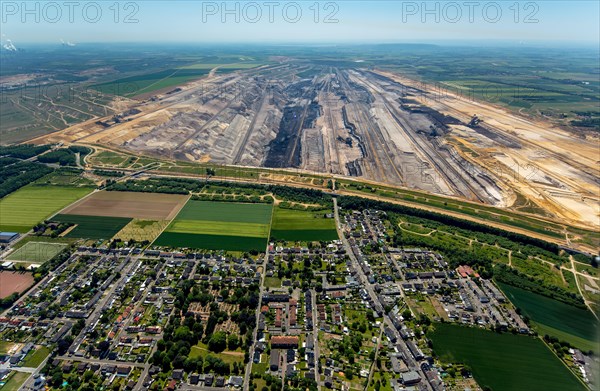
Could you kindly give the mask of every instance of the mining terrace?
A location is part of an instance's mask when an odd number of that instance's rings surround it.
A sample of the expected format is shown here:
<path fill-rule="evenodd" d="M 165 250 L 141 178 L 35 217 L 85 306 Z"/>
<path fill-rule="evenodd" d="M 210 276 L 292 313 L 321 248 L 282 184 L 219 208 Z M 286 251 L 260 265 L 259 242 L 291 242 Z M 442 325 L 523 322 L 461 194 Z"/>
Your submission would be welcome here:
<path fill-rule="evenodd" d="M 59 132 L 38 138 L 34 142 L 59 142 L 101 145 L 155 157 L 229 165 L 290 168 L 329 175 L 342 175 L 366 179 L 523 211 L 542 210 L 544 214 L 580 226 L 597 228 L 600 224 L 600 197 L 598 190 L 600 179 L 598 140 L 581 137 L 552 125 L 523 118 L 498 107 L 448 93 L 441 94 L 428 86 L 397 74 L 377 70 L 322 67 L 305 62 L 290 62 L 220 75 L 213 72 L 204 79 L 188 83 L 170 91 L 141 99 L 118 100 L 122 114 L 86 121 Z"/>

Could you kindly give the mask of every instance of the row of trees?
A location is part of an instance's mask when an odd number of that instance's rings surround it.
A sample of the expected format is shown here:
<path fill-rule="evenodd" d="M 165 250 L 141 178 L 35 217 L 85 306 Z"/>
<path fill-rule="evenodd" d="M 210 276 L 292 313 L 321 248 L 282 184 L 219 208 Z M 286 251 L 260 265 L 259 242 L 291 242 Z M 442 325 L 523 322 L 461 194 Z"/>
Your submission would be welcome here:
<path fill-rule="evenodd" d="M 21 159 L 28 159 L 32 157 L 40 154 L 50 149 L 52 145 L 45 145 L 23 144 L 16 145 L 0 146 L 0 156 L 16 158 Z"/>
<path fill-rule="evenodd" d="M 30 162 L 16 161 L 11 158 L 2 158 L 0 161 L 0 198 L 5 196 L 34 181 L 52 172 L 54 169 L 41 164 Z"/>
<path fill-rule="evenodd" d="M 146 192 L 155 193 L 178 194 L 189 194 L 189 192 L 198 192 L 202 189 L 204 185 L 202 182 L 195 180 L 180 178 L 153 178 L 142 181 L 129 180 L 122 182 L 107 181 L 107 190 L 112 191 L 123 191 Z"/>
<path fill-rule="evenodd" d="M 440 240 L 432 236 L 425 236 L 408 234 L 397 228 L 395 235 L 392 238 L 392 245 L 395 247 L 407 246 L 424 247 L 442 253 L 451 266 L 456 267 L 461 264 L 477 267 L 480 273 L 483 278 L 489 278 L 493 275 L 492 260 L 483 248 L 474 247 L 468 251 L 462 245 L 452 242 Z"/>
<path fill-rule="evenodd" d="M 187 194 L 191 192 L 199 192 L 204 188 L 205 182 L 201 180 L 188 179 L 184 178 L 153 178 L 142 181 L 129 180 L 124 182 L 115 183 L 111 183 L 107 186 L 107 190 L 122 191 L 153 192 L 179 194 Z M 329 205 L 331 201 L 331 196 L 324 193 L 320 190 L 290 187 L 277 185 L 264 184 L 218 182 L 210 182 L 210 185 L 226 188 L 248 189 L 259 190 L 261 194 L 272 193 L 277 197 L 290 201 L 305 203 L 317 203 L 325 205 Z"/>
<path fill-rule="evenodd" d="M 70 147 L 68 148 L 63 148 L 52 151 L 39 156 L 38 161 L 45 163 L 57 163 L 63 166 L 76 166 L 76 155 L 80 148 L 78 147 Z"/>

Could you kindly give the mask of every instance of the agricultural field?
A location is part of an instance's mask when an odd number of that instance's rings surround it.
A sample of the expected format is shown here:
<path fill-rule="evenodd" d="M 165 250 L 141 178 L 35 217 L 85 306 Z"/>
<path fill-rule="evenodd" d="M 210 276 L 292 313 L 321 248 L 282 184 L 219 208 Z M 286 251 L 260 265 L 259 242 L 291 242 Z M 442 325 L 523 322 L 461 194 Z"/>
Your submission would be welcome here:
<path fill-rule="evenodd" d="M 462 363 L 470 367 L 477 382 L 483 387 L 487 386 L 496 391 L 528 390 L 532 391 L 565 390 L 586 390 L 586 388 L 549 349 L 538 339 L 530 337 L 510 334 L 500 334 L 475 328 L 470 328 L 449 324 L 436 324 L 433 332 L 429 333 L 429 337 L 432 341 L 435 354 L 445 362 Z"/>
<path fill-rule="evenodd" d="M 566 70 L 562 65 L 560 50 L 538 48 L 525 50 L 489 48 L 490 58 L 473 55 L 473 48 L 447 50 L 438 48 L 434 51 L 426 50 L 419 54 L 419 64 L 415 66 L 416 55 L 409 55 L 391 60 L 387 58 L 377 61 L 390 62 L 382 65 L 406 74 L 412 74 L 417 78 L 439 83 L 441 91 L 448 91 L 471 99 L 487 101 L 516 110 L 522 109 L 528 114 L 538 114 L 540 110 L 547 114 L 566 113 L 571 117 L 575 117 L 575 112 L 597 109 L 598 92 L 597 79 L 588 69 L 597 59 L 596 54 L 572 47 L 570 55 L 574 60 Z M 502 74 L 489 72 L 490 68 L 503 68 Z M 452 61 L 457 55 L 470 61 Z M 538 67 L 541 62 L 545 65 L 543 71 Z"/>
<path fill-rule="evenodd" d="M 188 202 L 177 216 L 176 220 L 202 220 L 228 222 L 270 224 L 272 206 L 269 204 L 258 204 L 240 203 L 195 201 L 193 200 Z"/>
<path fill-rule="evenodd" d="M 250 204 L 226 202 L 215 202 L 191 200 L 187 203 L 174 220 L 154 244 L 160 246 L 185 247 L 233 251 L 264 250 L 268 238 L 272 211 L 272 206 L 267 204 Z"/>
<path fill-rule="evenodd" d="M 104 94 L 131 97 L 165 88 L 172 87 L 200 78 L 208 74 L 210 70 L 209 68 L 181 68 L 177 69 L 168 69 L 156 72 L 127 77 L 119 79 L 109 82 L 92 86 L 92 88 Z"/>
<path fill-rule="evenodd" d="M 229 236 L 268 237 L 269 229 L 268 224 L 249 223 L 239 222 L 229 222 L 200 220 L 179 220 L 174 222 L 173 222 L 169 228 L 169 232 L 197 234 L 204 235 L 210 235 L 216 232 L 226 233 Z"/>
<path fill-rule="evenodd" d="M 335 220 L 332 218 L 325 218 L 324 214 L 332 212 L 330 210 L 316 211 L 308 211 L 287 209 L 276 207 L 274 213 L 271 231 L 271 240 L 302 241 L 329 241 L 338 239 L 337 232 L 335 226 Z"/>
<path fill-rule="evenodd" d="M 170 221 L 164 220 L 152 220 L 134 219 L 116 234 L 115 237 L 126 241 L 132 239 L 139 242 L 148 241 L 152 242 L 168 225 Z"/>
<path fill-rule="evenodd" d="M 586 310 L 574 307 L 553 299 L 515 287 L 500 283 L 498 285 L 516 307 L 520 308 L 522 312 L 530 318 L 538 327 L 538 333 L 542 335 L 547 334 L 568 342 L 577 347 L 585 351 L 592 350 L 596 352 L 600 351 L 597 338 L 598 323 L 592 313 Z"/>
<path fill-rule="evenodd" d="M 23 272 L 0 271 L 0 299 L 7 297 L 14 293 L 19 293 L 24 291 L 28 288 L 34 283 L 34 279 L 31 273 Z"/>
<path fill-rule="evenodd" d="M 153 220 L 170 220 L 174 218 L 187 200 L 187 196 L 172 194 L 145 193 L 100 191 L 71 206 L 63 211 L 64 214 L 95 216 L 122 217 Z"/>
<path fill-rule="evenodd" d="M 252 250 L 263 251 L 266 246 L 267 238 L 245 237 L 222 235 L 215 234 L 211 235 L 176 233 L 166 231 L 161 234 L 154 244 L 158 246 L 177 247 L 214 250 L 235 251 L 248 251 Z"/>
<path fill-rule="evenodd" d="M 224 72 L 238 70 L 255 68 L 265 63 L 259 62 L 240 62 L 238 63 L 223 64 L 215 63 L 199 63 L 181 67 L 180 69 L 191 70 L 189 69 L 200 70 L 211 70 L 218 67 L 218 72 Z"/>
<path fill-rule="evenodd" d="M 4 198 L 0 199 L 0 231 L 11 231 L 23 233 L 29 231 L 33 226 L 92 191 L 92 187 L 52 186 L 28 185 L 9 195 Z"/>
<path fill-rule="evenodd" d="M 43 263 L 51 259 L 58 254 L 68 245 L 63 243 L 38 242 L 34 241 L 30 241 L 7 256 L 7 259 L 13 261 L 19 261 L 33 263 Z"/>
<path fill-rule="evenodd" d="M 69 223 L 75 224 L 75 227 L 71 229 L 66 233 L 65 237 L 72 238 L 99 239 L 110 239 L 131 221 L 131 218 L 121 217 L 93 216 L 65 214 L 58 214 L 52 218 L 52 222 Z"/>

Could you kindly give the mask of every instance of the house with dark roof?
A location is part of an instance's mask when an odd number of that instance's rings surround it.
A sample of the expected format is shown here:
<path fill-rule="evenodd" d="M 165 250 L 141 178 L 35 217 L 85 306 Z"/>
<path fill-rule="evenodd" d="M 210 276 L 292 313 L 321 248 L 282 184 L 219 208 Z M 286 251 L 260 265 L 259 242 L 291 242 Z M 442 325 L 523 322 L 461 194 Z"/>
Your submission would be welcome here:
<path fill-rule="evenodd" d="M 128 376 L 131 371 L 131 367 L 127 366 L 118 366 L 116 370 L 117 376 L 126 377 Z"/>
<path fill-rule="evenodd" d="M 276 371 L 279 369 L 279 365 L 281 357 L 281 355 L 280 350 L 276 349 L 271 350 L 270 361 L 269 367 L 271 371 Z"/>
<path fill-rule="evenodd" d="M 243 377 L 239 376 L 231 376 L 228 381 L 227 383 L 231 386 L 235 388 L 241 388 L 243 385 L 243 381 L 244 381 Z"/>

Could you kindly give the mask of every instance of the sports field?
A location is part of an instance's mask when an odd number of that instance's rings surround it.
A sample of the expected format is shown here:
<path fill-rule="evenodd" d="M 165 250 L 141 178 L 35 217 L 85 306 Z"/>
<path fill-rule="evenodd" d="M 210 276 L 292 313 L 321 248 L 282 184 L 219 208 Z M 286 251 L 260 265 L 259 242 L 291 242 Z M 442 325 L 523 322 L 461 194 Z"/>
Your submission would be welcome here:
<path fill-rule="evenodd" d="M 335 220 L 332 218 L 325 218 L 324 215 L 332 211 L 307 211 L 287 209 L 276 207 L 274 212 L 273 221 L 271 229 L 271 240 L 301 241 L 329 241 L 339 239 L 337 233 L 335 226 Z"/>
<path fill-rule="evenodd" d="M 60 214 L 53 217 L 51 221 L 70 223 L 77 225 L 64 236 L 74 238 L 97 239 L 110 239 L 133 219 L 130 218 L 98 216 L 89 216 L 62 214 Z"/>
<path fill-rule="evenodd" d="M 559 301 L 509 285 L 498 283 L 499 286 L 513 304 L 521 309 L 538 327 L 538 333 L 542 335 L 547 334 L 568 342 L 577 347 L 583 350 L 588 350 L 599 351 L 598 340 L 598 329 L 599 325 L 592 313 L 586 310 L 574 307 Z"/>
<path fill-rule="evenodd" d="M 265 204 L 252 204 L 225 202 L 214 202 L 190 200 L 183 208 L 174 220 L 154 243 L 155 245 L 175 247 L 183 247 L 233 251 L 265 250 L 267 242 L 272 210 L 272 206 Z"/>
<path fill-rule="evenodd" d="M 50 186 L 28 185 L 5 197 L 0 200 L 0 231 L 23 232 L 29 231 L 33 226 L 92 191 L 91 187 Z"/>
<path fill-rule="evenodd" d="M 25 244 L 25 245 L 19 248 L 8 256 L 7 259 L 14 261 L 23 261 L 33 263 L 42 263 L 51 259 L 63 250 L 68 245 L 63 243 L 58 243 L 38 242 L 32 241 Z"/>
<path fill-rule="evenodd" d="M 586 390 L 586 388 L 544 344 L 541 340 L 531 337 L 505 333 L 501 334 L 477 328 L 466 327 L 450 324 L 436 324 L 434 331 L 427 335 L 432 340 L 434 353 L 445 362 L 463 363 L 471 368 L 474 377 L 480 386 L 487 386 L 496 391 L 512 391 L 516 390 L 543 391 Z"/>
<path fill-rule="evenodd" d="M 110 191 L 100 191 L 76 203 L 63 211 L 66 214 L 96 216 L 125 217 L 141 219 L 160 220 L 170 220 L 174 218 L 186 202 L 188 197 L 184 195 L 152 193 L 124 192 Z"/>

